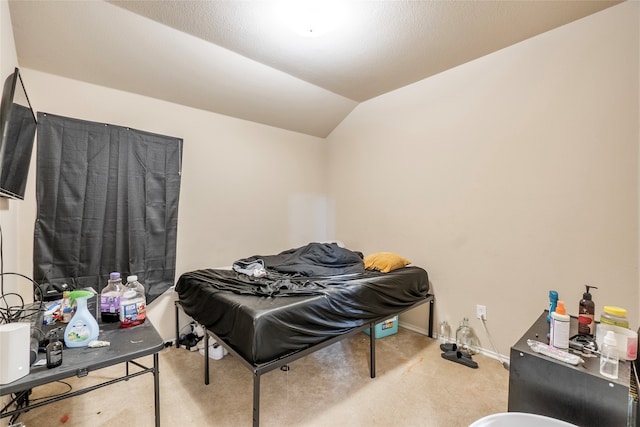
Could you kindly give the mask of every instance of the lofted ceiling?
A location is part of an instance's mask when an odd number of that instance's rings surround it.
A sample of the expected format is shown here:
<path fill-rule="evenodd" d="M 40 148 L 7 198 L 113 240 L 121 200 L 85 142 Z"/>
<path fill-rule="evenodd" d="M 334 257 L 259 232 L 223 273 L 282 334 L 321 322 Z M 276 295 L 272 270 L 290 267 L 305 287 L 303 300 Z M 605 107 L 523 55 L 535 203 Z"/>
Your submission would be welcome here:
<path fill-rule="evenodd" d="M 342 1 L 344 19 L 329 32 L 318 37 L 303 37 L 282 24 L 275 14 L 277 1 L 150 1 L 146 0 L 106 1 L 98 0 L 68 1 L 8 0 L 19 66 L 315 136 L 326 137 L 359 103 L 433 75 L 612 6 L 620 2 L 591 0 L 431 1 Z"/>

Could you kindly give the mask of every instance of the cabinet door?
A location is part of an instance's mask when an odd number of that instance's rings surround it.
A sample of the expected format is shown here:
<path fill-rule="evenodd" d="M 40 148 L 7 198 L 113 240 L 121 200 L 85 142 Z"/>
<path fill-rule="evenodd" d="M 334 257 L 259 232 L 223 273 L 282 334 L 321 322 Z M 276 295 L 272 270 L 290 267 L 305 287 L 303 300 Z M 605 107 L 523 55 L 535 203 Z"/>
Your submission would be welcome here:
<path fill-rule="evenodd" d="M 530 354 L 511 348 L 508 408 L 509 412 L 525 412 L 548 416 L 585 427 L 620 426 L 627 426 L 630 396 L 628 388 L 617 382 L 611 382 L 580 367 L 575 367 L 551 360 L 543 356 Z"/>

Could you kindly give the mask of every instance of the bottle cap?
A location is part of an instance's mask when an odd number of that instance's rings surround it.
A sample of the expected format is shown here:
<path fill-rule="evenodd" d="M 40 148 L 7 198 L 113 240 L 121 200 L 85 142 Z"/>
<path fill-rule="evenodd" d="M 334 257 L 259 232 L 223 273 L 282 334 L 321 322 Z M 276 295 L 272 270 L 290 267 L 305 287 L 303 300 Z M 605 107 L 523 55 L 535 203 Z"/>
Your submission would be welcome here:
<path fill-rule="evenodd" d="M 603 306 L 603 311 L 608 314 L 619 317 L 626 317 L 627 313 L 626 309 L 614 306 Z"/>
<path fill-rule="evenodd" d="M 615 332 L 610 330 L 611 331 L 607 331 L 607 332 L 604 339 L 604 344 L 610 345 L 613 346 L 617 346 L 616 335 L 615 337 Z"/>
<path fill-rule="evenodd" d="M 121 277 L 119 272 L 113 272 L 111 273 L 110 274 L 110 279 L 112 280 L 117 279 Z"/>
<path fill-rule="evenodd" d="M 137 275 L 131 275 L 127 277 L 127 281 L 129 282 L 133 282 L 138 280 L 138 279 Z"/>
<path fill-rule="evenodd" d="M 566 309 L 564 303 L 564 301 L 558 301 L 557 304 L 556 310 L 555 310 L 557 314 L 564 315 L 566 315 Z"/>

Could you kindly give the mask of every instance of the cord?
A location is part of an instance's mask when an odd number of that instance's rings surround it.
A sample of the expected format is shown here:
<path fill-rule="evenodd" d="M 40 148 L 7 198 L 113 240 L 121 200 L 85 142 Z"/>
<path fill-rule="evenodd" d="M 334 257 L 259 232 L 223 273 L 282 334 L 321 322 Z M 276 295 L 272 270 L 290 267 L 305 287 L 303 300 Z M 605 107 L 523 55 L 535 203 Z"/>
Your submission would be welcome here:
<path fill-rule="evenodd" d="M 503 367 L 508 370 L 509 370 L 509 362 L 507 361 L 503 361 L 501 356 L 498 352 L 489 332 L 489 331 L 485 323 L 486 321 L 484 313 L 482 316 L 481 314 L 481 322 L 489 340 L 494 352 L 497 356 L 499 361 L 502 362 Z"/>
<path fill-rule="evenodd" d="M 2 228 L 0 224 L 0 295 L 4 295 L 4 274 L 3 263 L 4 259 L 3 252 L 3 241 Z"/>
<path fill-rule="evenodd" d="M 43 309 L 43 297 L 42 290 L 39 284 L 31 278 L 23 274 L 11 272 L 4 272 L 3 239 L 2 228 L 0 224 L 0 324 L 8 323 L 16 321 L 23 321 L 28 319 L 33 316 L 37 316 L 38 312 Z M 34 301 L 39 301 L 40 303 L 37 307 L 25 308 L 24 298 L 19 294 L 14 292 L 5 293 L 4 286 L 4 279 L 5 275 L 15 275 L 29 280 L 33 285 L 33 293 Z M 7 297 L 13 297 L 19 300 L 19 305 L 10 304 Z"/>
<path fill-rule="evenodd" d="M 68 389 L 65 391 L 47 396 L 40 397 L 38 398 L 34 398 L 30 399 L 31 402 L 35 402 L 48 399 L 53 398 L 67 394 L 73 390 L 73 387 L 68 383 L 60 380 L 55 382 L 60 383 L 67 386 Z"/>
<path fill-rule="evenodd" d="M 67 390 L 54 394 L 37 398 L 33 398 L 29 399 L 27 394 L 31 394 L 32 390 L 29 390 L 13 394 L 12 395 L 12 400 L 8 403 L 2 408 L 2 412 L 7 410 L 12 406 L 10 405 L 15 405 L 15 409 L 20 409 L 26 406 L 24 403 L 28 401 L 32 403 L 44 400 L 56 398 L 67 394 L 71 392 L 73 388 L 70 384 L 61 380 L 59 380 L 54 382 L 56 382 L 67 386 Z M 13 415 L 10 419 L 10 423 L 13 424 L 19 418 L 20 413 Z"/>

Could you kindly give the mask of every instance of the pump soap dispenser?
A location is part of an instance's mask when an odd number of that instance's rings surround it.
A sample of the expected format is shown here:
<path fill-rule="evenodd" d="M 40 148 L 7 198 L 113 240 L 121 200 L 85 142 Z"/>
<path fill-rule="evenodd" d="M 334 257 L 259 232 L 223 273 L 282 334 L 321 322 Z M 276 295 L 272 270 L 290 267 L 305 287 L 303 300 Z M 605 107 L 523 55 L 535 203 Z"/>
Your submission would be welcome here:
<path fill-rule="evenodd" d="M 598 289 L 596 286 L 585 285 L 586 291 L 579 303 L 578 320 L 578 333 L 581 335 L 589 335 L 593 336 L 595 332 L 595 325 L 594 321 L 595 305 L 592 300 L 592 296 L 589 291 L 592 289 Z"/>

